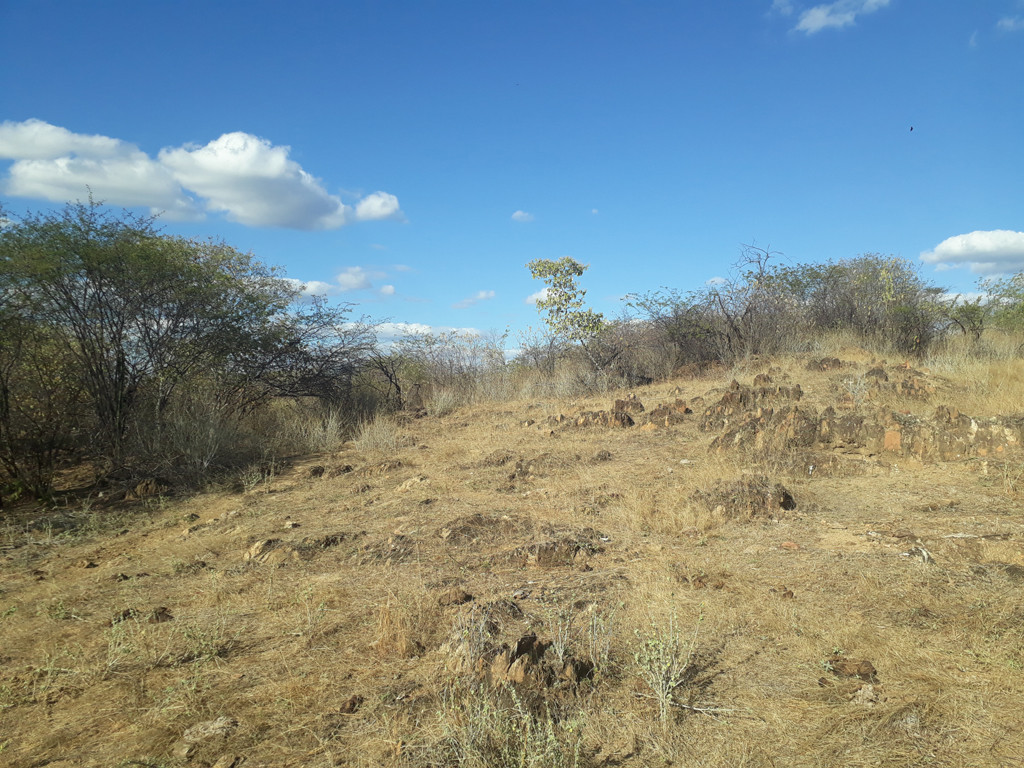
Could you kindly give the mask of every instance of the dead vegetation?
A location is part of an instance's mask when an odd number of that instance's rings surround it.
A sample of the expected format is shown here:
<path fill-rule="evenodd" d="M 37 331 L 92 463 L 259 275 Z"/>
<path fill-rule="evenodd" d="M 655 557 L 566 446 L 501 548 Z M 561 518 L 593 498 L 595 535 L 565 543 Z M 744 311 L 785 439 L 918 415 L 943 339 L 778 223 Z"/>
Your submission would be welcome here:
<path fill-rule="evenodd" d="M 483 402 L 380 423 L 334 451 L 274 466 L 250 486 L 176 499 L 156 479 L 131 502 L 93 498 L 76 508 L 33 512 L 0 531 L 0 763 L 13 766 L 543 766 L 1014 765 L 1024 762 L 1024 591 L 1022 428 L 1024 396 L 1019 360 L 904 367 L 855 349 L 822 350 L 809 357 L 775 359 L 574 402 Z"/>

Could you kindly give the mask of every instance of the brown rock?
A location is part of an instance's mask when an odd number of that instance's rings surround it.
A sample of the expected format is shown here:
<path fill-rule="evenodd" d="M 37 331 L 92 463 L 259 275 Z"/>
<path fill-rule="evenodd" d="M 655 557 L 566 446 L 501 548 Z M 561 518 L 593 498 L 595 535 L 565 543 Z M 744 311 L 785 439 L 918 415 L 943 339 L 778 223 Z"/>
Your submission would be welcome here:
<path fill-rule="evenodd" d="M 340 713 L 346 715 L 351 715 L 356 713 L 364 702 L 364 697 L 357 694 L 352 696 L 340 705 L 339 710 Z"/>
<path fill-rule="evenodd" d="M 902 447 L 902 434 L 900 430 L 888 429 L 885 433 L 883 441 L 883 451 L 900 452 Z"/>
<path fill-rule="evenodd" d="M 459 587 L 451 587 L 439 596 L 438 601 L 439 606 L 456 606 L 465 604 L 473 600 L 474 596 Z"/>
<path fill-rule="evenodd" d="M 162 606 L 153 610 L 148 619 L 148 623 L 163 623 L 171 621 L 175 618 L 171 613 L 168 608 Z"/>
<path fill-rule="evenodd" d="M 855 661 L 834 658 L 829 662 L 833 674 L 840 677 L 855 677 L 869 682 L 873 682 L 877 681 L 877 672 L 873 665 L 870 661 L 864 660 Z"/>
<path fill-rule="evenodd" d="M 645 412 L 645 408 L 641 401 L 638 400 L 635 395 L 631 395 L 624 399 L 615 400 L 612 408 L 612 412 L 639 413 Z"/>

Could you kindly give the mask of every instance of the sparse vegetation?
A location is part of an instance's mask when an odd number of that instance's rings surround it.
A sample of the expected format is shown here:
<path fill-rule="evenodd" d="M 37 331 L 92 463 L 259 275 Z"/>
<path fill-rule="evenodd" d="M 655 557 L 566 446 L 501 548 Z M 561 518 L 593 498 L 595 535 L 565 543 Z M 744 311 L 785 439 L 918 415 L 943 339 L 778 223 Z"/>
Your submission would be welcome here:
<path fill-rule="evenodd" d="M 101 420 L 92 383 L 75 375 L 84 342 L 52 321 L 11 308 L 0 350 L 0 439 L 6 491 L 0 554 L 0 748 L 6 763 L 20 768 L 87 754 L 99 764 L 229 765 L 237 756 L 255 765 L 450 767 L 462 766 L 835 765 L 1001 765 L 1019 761 L 1024 567 L 1021 454 L 1024 449 L 1024 379 L 1010 283 L 995 305 L 949 306 L 904 263 L 875 255 L 816 267 L 774 267 L 768 251 L 754 250 L 738 277 L 689 297 L 667 292 L 635 300 L 642 318 L 602 323 L 598 334 L 539 342 L 516 361 L 505 361 L 504 339 L 422 336 L 374 346 L 365 327 L 328 328 L 321 307 L 260 319 L 272 356 L 207 360 L 172 384 L 146 371 L 125 391 L 123 426 Z M 108 223 L 127 246 L 251 267 L 250 257 L 160 239 L 141 224 Z M 70 219 L 31 221 L 18 237 L 55 231 L 92 212 L 73 208 Z M 3 300 L 32 293 L 7 281 Z M 295 380 L 289 362 L 302 359 L 307 378 Z"/>

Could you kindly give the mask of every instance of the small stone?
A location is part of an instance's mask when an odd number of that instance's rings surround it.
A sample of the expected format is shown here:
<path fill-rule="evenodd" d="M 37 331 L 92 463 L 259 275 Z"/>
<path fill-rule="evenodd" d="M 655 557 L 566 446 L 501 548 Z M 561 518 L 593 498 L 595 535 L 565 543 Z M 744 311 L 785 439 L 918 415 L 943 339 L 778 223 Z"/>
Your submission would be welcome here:
<path fill-rule="evenodd" d="M 364 702 L 364 697 L 357 694 L 352 696 L 340 705 L 339 710 L 340 713 L 346 715 L 351 715 L 356 713 Z"/>
<path fill-rule="evenodd" d="M 163 623 L 171 621 L 175 618 L 171 613 L 168 608 L 162 606 L 155 609 L 150 615 L 148 622 L 151 623 Z"/>
<path fill-rule="evenodd" d="M 795 551 L 800 549 L 799 544 L 791 541 L 787 541 L 780 544 L 780 548 L 791 551 Z"/>
<path fill-rule="evenodd" d="M 462 589 L 457 587 L 451 587 L 438 598 L 438 604 L 441 606 L 456 606 L 465 604 L 473 600 L 474 596 Z"/>
<path fill-rule="evenodd" d="M 877 681 L 877 671 L 871 662 L 866 660 L 855 661 L 838 659 L 832 659 L 830 662 L 831 670 L 836 676 L 845 677 L 855 677 L 867 681 Z"/>

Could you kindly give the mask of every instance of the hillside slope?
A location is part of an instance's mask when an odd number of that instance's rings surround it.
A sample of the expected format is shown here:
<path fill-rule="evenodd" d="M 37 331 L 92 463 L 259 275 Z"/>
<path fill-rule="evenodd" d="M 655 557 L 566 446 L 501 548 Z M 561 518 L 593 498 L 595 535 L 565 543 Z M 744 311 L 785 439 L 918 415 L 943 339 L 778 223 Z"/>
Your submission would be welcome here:
<path fill-rule="evenodd" d="M 334 454 L 278 461 L 241 490 L 179 498 L 161 495 L 70 510 L 33 527 L 7 526 L 0 571 L 0 763 L 13 766 L 631 766 L 1010 765 L 1024 763 L 1024 485 L 1019 362 L 972 379 L 876 361 L 861 350 L 834 359 L 780 361 L 573 402 L 533 401 L 475 405 L 441 419 L 410 414 L 378 424 L 399 446 L 348 443 Z"/>

